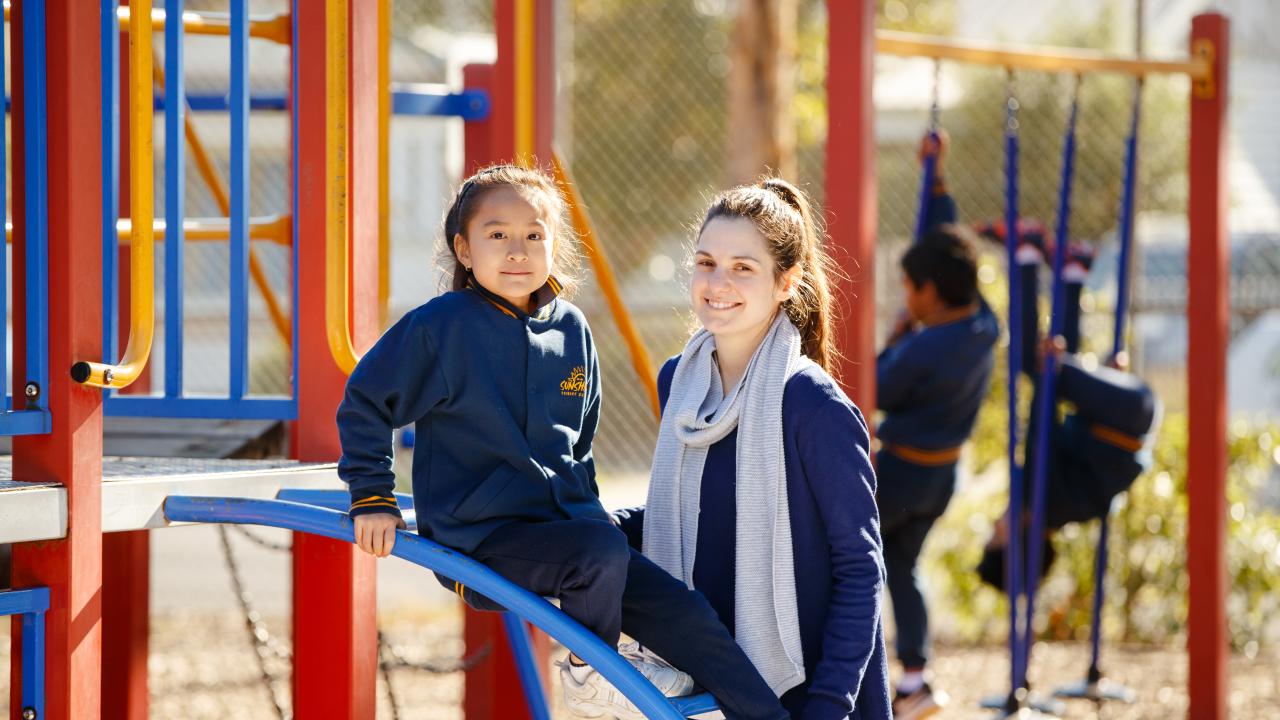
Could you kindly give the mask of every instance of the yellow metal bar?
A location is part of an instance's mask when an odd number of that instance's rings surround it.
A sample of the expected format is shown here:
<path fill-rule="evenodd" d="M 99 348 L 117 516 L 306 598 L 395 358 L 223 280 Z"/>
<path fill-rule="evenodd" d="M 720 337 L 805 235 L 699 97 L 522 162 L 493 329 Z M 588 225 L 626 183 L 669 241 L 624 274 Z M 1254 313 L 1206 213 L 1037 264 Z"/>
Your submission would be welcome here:
<path fill-rule="evenodd" d="M 622 299 L 618 283 L 610 264 L 592 229 L 591 222 L 576 188 L 571 182 L 558 155 L 553 152 L 552 165 L 555 178 L 567 200 L 574 229 L 586 249 L 598 283 L 610 309 L 611 314 L 627 345 L 635 373 L 648 392 L 655 418 L 660 418 L 660 409 L 655 368 L 642 340 Z"/>
<path fill-rule="evenodd" d="M 1164 61 L 1109 55 L 1089 50 L 1053 47 L 1027 47 L 987 44 L 900 32 L 880 30 L 876 32 L 877 51 L 881 54 L 909 57 L 920 57 L 1002 67 L 1012 69 L 1052 72 L 1087 73 L 1113 73 L 1143 76 L 1154 74 L 1184 74 L 1198 81 L 1211 76 L 1211 65 L 1201 57 Z"/>
<path fill-rule="evenodd" d="M 291 234 L 292 218 L 287 215 L 273 215 L 250 219 L 250 239 L 267 241 L 290 248 L 292 244 Z M 224 241 L 230 238 L 230 224 L 227 218 L 190 218 L 183 221 L 183 230 L 186 241 Z M 130 246 L 133 229 L 131 220 L 127 218 L 117 220 L 117 231 L 121 246 Z M 158 241 L 164 240 L 166 235 L 166 222 L 162 219 L 156 219 L 153 224 L 153 238 Z M 6 242 L 12 242 L 12 223 L 7 221 L 5 229 Z"/>
<path fill-rule="evenodd" d="M 536 29 L 535 0 L 515 0 L 515 38 L 514 129 L 515 133 L 514 146 L 516 164 L 528 167 L 532 165 L 535 157 L 536 87 Z"/>
<path fill-rule="evenodd" d="M 379 238 L 378 245 L 379 279 L 378 294 L 380 327 L 386 327 L 389 315 L 390 281 L 390 255 L 389 146 L 391 119 L 391 80 L 390 55 L 391 41 L 390 18 L 391 0 L 378 0 L 378 89 L 379 138 L 378 151 L 378 199 Z"/>
<path fill-rule="evenodd" d="M 290 14 L 281 13 L 268 16 L 250 17 L 250 36 L 269 40 L 286 45 L 292 45 Z M 183 12 L 182 19 L 185 33 L 199 35 L 229 36 L 230 16 L 224 13 Z M 162 9 L 154 9 L 150 11 L 151 19 L 151 31 L 162 32 L 165 28 L 167 18 L 166 11 Z M 117 15 L 122 30 L 129 30 L 131 7 L 125 6 L 117 8 Z M 9 21 L 11 9 L 11 1 L 5 0 L 3 4 L 5 21 Z"/>
<path fill-rule="evenodd" d="M 230 213 L 229 193 L 224 180 L 211 160 L 197 131 L 191 113 L 185 113 L 184 118 L 184 135 L 200 174 L 223 214 L 229 217 Z M 264 300 L 269 315 L 279 337 L 286 347 L 290 347 L 292 340 L 292 325 L 271 288 L 270 283 L 252 246 L 249 250 L 249 268 L 252 281 Z M 162 67 L 155 65 L 153 69 L 153 77 L 157 87 L 163 92 L 165 85 L 165 78 Z"/>
<path fill-rule="evenodd" d="M 348 161 L 349 34 L 348 29 L 349 8 L 348 0 L 326 0 L 326 30 L 328 51 L 326 55 L 326 187 L 328 199 L 326 205 L 327 222 L 326 245 L 326 292 L 325 305 L 327 337 L 331 352 L 339 368 L 348 375 L 354 368 L 359 359 L 354 349 L 350 328 L 349 305 L 350 261 L 347 211 L 349 186 Z"/>
<path fill-rule="evenodd" d="M 130 217 L 135 220 L 131 237 L 130 330 L 126 348 L 119 364 L 111 365 L 94 362 L 78 362 L 72 369 L 73 379 L 90 386 L 120 388 L 128 386 L 139 377 L 148 360 L 154 337 L 154 181 L 153 171 L 154 155 L 153 141 L 154 125 L 152 72 L 153 62 L 151 0 L 133 0 L 133 8 L 138 11 L 130 17 L 128 52 L 129 56 L 129 95 L 130 127 L 129 147 L 130 171 Z"/>

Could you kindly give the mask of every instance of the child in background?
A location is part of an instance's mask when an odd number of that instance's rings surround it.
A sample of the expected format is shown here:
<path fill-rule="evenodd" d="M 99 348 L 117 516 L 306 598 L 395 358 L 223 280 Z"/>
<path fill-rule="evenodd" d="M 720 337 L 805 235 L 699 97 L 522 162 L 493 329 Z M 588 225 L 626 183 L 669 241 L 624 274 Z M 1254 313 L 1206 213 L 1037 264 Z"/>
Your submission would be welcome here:
<path fill-rule="evenodd" d="M 386 332 L 352 372 L 337 419 L 343 451 L 338 475 L 349 484 L 357 544 L 365 551 L 383 558 L 392 551 L 396 529 L 404 526 L 393 493 L 392 432 L 401 425 L 415 424 L 413 488 L 421 535 L 472 556 L 517 585 L 540 595 L 559 598 L 561 609 L 615 648 L 622 630 L 688 674 L 642 656 L 627 658 L 666 695 L 688 694 L 695 680 L 715 695 L 728 718 L 785 719 L 785 712 L 703 598 L 632 550 L 599 502 L 592 451 L 602 396 L 596 349 L 582 312 L 561 297 L 564 287 L 554 274 L 566 271 L 574 252 L 563 218 L 566 204 L 554 182 L 542 172 L 505 165 L 484 169 L 463 183 L 445 218 L 445 240 L 453 267 L 452 290 L 413 310 Z M 560 666 L 568 709 L 583 717 L 643 718 L 634 705 L 571 653 Z M 494 606 L 451 580 L 447 585 L 480 606 Z"/>
<path fill-rule="evenodd" d="M 936 140 L 927 136 L 922 143 L 921 159 L 933 154 L 937 160 L 933 195 L 926 211 L 926 233 L 902 256 L 901 265 L 906 307 L 877 360 L 877 407 L 885 413 L 877 432 L 882 445 L 876 457 L 879 506 L 889 589 L 897 628 L 896 651 L 903 668 L 893 705 L 896 719 L 911 720 L 935 714 L 946 700 L 926 682 L 925 671 L 929 658 L 927 609 L 916 575 L 916 564 L 930 529 L 946 510 L 955 488 L 959 452 L 972 431 L 981 403 L 987 395 L 993 363 L 992 350 L 1000 334 L 997 320 L 977 289 L 977 255 L 965 231 L 956 224 L 956 207 L 946 188 L 943 161 L 947 144 L 945 133 Z"/>

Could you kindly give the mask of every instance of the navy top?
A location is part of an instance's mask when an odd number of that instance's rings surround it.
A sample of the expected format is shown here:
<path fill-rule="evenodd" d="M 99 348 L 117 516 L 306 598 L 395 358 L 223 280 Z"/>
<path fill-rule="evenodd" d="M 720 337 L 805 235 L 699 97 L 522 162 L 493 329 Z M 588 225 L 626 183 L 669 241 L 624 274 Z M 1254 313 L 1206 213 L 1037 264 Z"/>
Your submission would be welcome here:
<path fill-rule="evenodd" d="M 577 308 L 556 296 L 561 286 L 552 278 L 537 295 L 539 307 L 529 316 L 477 285 L 440 296 L 412 311 L 389 329 L 360 361 L 350 377 L 336 418 L 343 452 L 337 473 L 351 488 L 353 515 L 369 512 L 399 512 L 393 500 L 392 433 L 395 427 L 415 423 L 413 490 L 420 534 L 469 553 L 497 528 L 514 521 L 544 521 L 576 518 L 609 519 L 599 501 L 591 447 L 599 416 L 601 389 L 596 352 L 586 320 Z"/>
<path fill-rule="evenodd" d="M 977 311 L 956 320 L 913 330 L 884 349 L 877 358 L 877 407 L 886 412 L 877 432 L 882 441 L 928 450 L 942 450 L 961 446 L 969 436 L 981 405 L 987 394 L 993 363 L 992 349 L 1000 334 L 998 321 L 984 300 L 980 298 Z"/>
<path fill-rule="evenodd" d="M 829 375 L 814 365 L 788 379 L 782 404 L 785 465 L 799 622 L 806 681 L 780 698 L 792 717 L 806 720 L 887 718 L 891 717 L 882 618 L 883 553 L 875 501 L 876 479 L 868 456 L 869 434 L 862 415 Z M 736 430 L 709 448 L 703 471 L 693 581 L 732 633 L 735 629 Z M 633 547 L 642 546 L 643 509 L 618 513 Z M 660 401 L 665 409 L 678 356 L 666 362 L 658 377 Z"/>

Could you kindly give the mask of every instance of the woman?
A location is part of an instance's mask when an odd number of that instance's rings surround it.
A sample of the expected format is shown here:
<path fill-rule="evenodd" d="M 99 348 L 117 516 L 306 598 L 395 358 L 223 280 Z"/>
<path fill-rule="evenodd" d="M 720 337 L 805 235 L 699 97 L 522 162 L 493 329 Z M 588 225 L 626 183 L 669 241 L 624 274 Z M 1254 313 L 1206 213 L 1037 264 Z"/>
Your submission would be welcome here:
<path fill-rule="evenodd" d="M 645 509 L 618 513 L 631 541 L 660 566 L 703 593 L 794 719 L 890 718 L 881 606 L 884 573 L 867 427 L 862 416 L 828 373 L 835 357 L 825 255 L 805 195 L 787 182 L 771 178 L 755 186 L 738 187 L 717 197 L 705 215 L 695 249 L 689 300 L 701 326 L 679 356 L 668 361 L 658 376 L 664 410 Z"/>

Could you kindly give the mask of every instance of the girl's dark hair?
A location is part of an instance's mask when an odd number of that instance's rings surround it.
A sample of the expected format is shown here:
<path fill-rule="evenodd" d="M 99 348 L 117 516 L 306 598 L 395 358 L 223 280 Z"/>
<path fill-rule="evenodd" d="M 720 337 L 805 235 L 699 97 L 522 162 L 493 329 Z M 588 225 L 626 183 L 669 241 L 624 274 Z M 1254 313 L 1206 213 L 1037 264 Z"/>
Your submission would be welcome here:
<path fill-rule="evenodd" d="M 798 265 L 801 269 L 795 292 L 782 306 L 789 318 L 801 333 L 803 353 L 833 375 L 838 356 L 833 337 L 833 301 L 829 280 L 832 270 L 831 261 L 824 248 L 824 234 L 815 221 L 808 199 L 802 191 L 787 181 L 776 178 L 767 178 L 754 185 L 736 187 L 717 196 L 706 213 L 699 232 L 716 218 L 739 218 L 751 220 L 762 236 L 773 260 L 775 279 Z"/>
<path fill-rule="evenodd" d="M 578 255 L 574 247 L 573 236 L 566 218 L 567 206 L 564 196 L 553 178 L 543 170 L 500 163 L 483 168 L 463 182 L 445 216 L 443 226 L 444 242 L 440 252 L 440 264 L 451 290 L 461 290 L 467 286 L 468 272 L 457 256 L 455 238 L 460 235 L 465 236 L 467 227 L 475 214 L 483 197 L 492 190 L 503 187 L 517 188 L 532 202 L 546 201 L 552 222 L 551 236 L 554 243 L 553 272 L 565 289 L 562 295 L 567 295 L 575 285 Z"/>
<path fill-rule="evenodd" d="M 929 231 L 919 242 L 912 245 L 902 257 L 901 266 L 905 274 L 916 288 L 921 288 L 927 283 L 933 283 L 940 299 L 950 307 L 963 307 L 977 300 L 977 259 L 975 250 L 965 231 L 957 225 L 942 224 Z"/>

